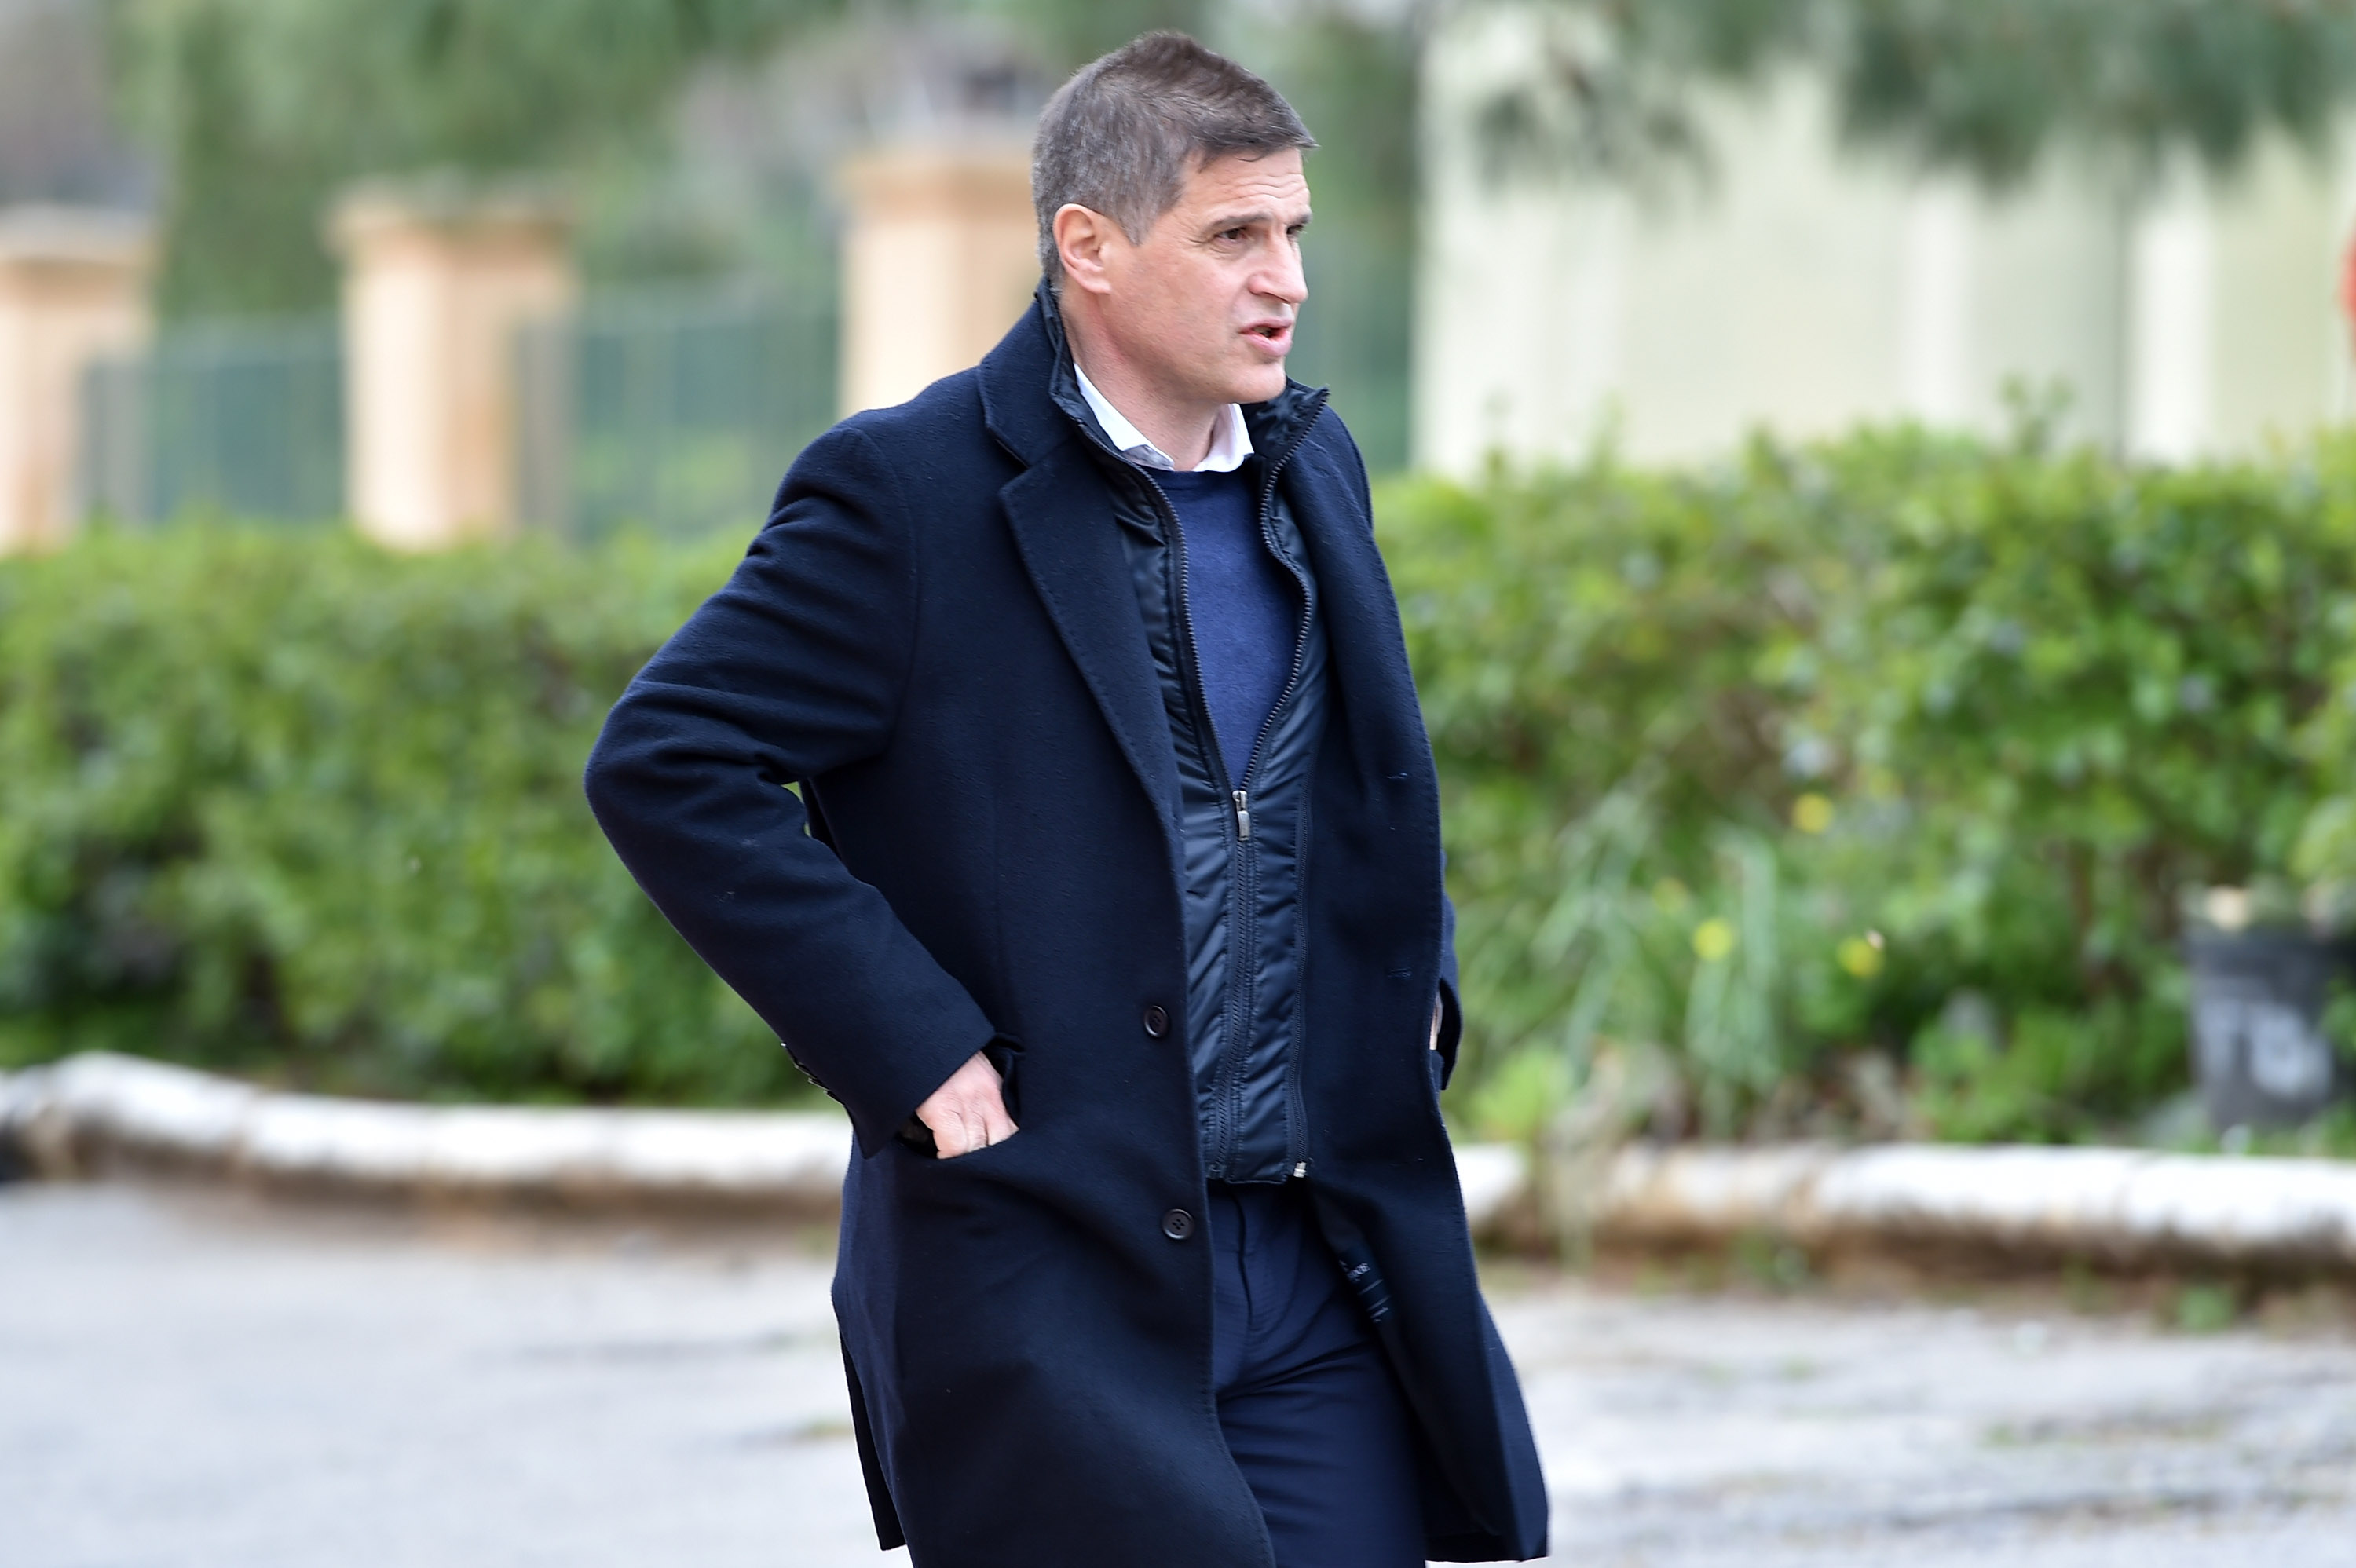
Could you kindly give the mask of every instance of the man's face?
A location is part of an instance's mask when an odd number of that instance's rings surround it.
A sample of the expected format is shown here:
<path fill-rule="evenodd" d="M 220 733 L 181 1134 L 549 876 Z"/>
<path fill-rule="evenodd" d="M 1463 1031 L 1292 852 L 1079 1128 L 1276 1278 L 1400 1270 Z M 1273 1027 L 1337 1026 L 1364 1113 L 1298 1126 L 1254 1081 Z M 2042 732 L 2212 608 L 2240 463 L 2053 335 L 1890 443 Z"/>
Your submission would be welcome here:
<path fill-rule="evenodd" d="M 1103 324 L 1130 358 L 1187 400 L 1209 404 L 1263 401 L 1281 392 L 1296 311 L 1307 295 L 1298 241 L 1312 215 L 1301 152 L 1288 149 L 1255 159 L 1233 155 L 1196 167 L 1178 203 L 1160 218 L 1140 244 L 1127 245 L 1115 232 L 1103 253 Z"/>

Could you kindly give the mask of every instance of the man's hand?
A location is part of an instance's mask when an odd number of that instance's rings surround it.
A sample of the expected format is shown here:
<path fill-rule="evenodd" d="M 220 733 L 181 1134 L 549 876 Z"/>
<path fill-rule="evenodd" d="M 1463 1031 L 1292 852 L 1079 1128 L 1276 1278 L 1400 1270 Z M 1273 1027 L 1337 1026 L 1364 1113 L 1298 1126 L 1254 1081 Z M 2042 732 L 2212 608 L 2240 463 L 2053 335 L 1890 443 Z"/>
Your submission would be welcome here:
<path fill-rule="evenodd" d="M 1004 1108 L 1000 1074 L 983 1053 L 978 1051 L 957 1070 L 947 1082 L 917 1108 L 916 1115 L 935 1136 L 937 1158 L 953 1158 L 1008 1139 L 1019 1130 Z"/>

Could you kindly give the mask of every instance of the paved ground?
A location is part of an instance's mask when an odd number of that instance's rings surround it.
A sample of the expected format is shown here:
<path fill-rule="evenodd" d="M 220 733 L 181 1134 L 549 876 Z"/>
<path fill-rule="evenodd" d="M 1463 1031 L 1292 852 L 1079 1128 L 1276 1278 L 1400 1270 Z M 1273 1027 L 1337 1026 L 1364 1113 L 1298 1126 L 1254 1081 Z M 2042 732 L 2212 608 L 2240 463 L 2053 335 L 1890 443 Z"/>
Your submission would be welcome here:
<path fill-rule="evenodd" d="M 292 1213 L 119 1187 L 0 1187 L 0 1560 L 13 1568 L 469 1568 L 882 1564 L 868 1536 L 826 1304 L 824 1240 Z M 2187 1337 L 2155 1329 L 2147 1315 L 2077 1316 L 2030 1296 L 1966 1307 L 1603 1291 L 1535 1275 L 1494 1282 L 1501 1324 L 1525 1371 L 1555 1495 L 1558 1558 L 1584 1565 L 1772 1568 L 2261 1564 L 2275 1568 L 2356 1565 L 2356 1334 L 2329 1327 Z"/>

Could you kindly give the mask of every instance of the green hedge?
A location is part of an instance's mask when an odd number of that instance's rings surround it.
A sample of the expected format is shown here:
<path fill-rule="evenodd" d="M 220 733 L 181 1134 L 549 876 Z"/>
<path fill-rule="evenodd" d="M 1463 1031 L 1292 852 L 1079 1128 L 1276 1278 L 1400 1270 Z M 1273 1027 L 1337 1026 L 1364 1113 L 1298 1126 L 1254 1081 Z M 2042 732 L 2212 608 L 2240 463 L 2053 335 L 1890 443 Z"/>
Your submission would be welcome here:
<path fill-rule="evenodd" d="M 1491 1132 L 1526 1132 L 1572 1088 L 1626 1120 L 1723 1135 L 1912 1131 L 1963 1138 L 2072 1138 L 2115 1132 L 2184 1085 L 2187 1029 L 2177 910 L 2186 888 L 2356 870 L 2351 704 L 2328 700 L 2335 682 L 2356 691 L 2356 444 L 2324 445 L 2274 464 L 2158 470 L 2034 447 L 1998 452 L 1901 432 L 1799 452 L 1761 444 L 1724 469 L 1667 476 L 1595 467 L 1473 488 L 1408 481 L 1383 497 L 1383 529 L 1440 761 L 1472 1029 L 1464 1112 Z"/>
<path fill-rule="evenodd" d="M 1387 486 L 1377 508 L 1441 765 L 1471 1031 L 1452 1111 L 1483 1134 L 1527 1134 L 1558 1107 L 1712 1136 L 1911 1131 L 1955 1137 L 2072 1138 L 2115 1133 L 2183 1087 L 2185 1019 L 2176 911 L 2185 888 L 2275 878 L 2356 882 L 2356 443 L 2319 445 L 2268 464 L 2150 470 L 2097 457 L 1872 432 L 1816 450 L 1759 446 L 1721 468 L 1660 475 L 1617 467 Z M 640 662 L 727 571 L 741 546 L 487 549 L 425 560 L 389 557 L 343 535 L 190 528 L 91 538 L 52 558 L 0 563 L 0 1061 L 104 1044 L 341 1089 L 432 1095 L 766 1104 L 807 1093 L 766 1030 L 695 963 L 616 865 L 581 805 L 576 773 L 604 709 Z"/>
<path fill-rule="evenodd" d="M 583 804 L 578 772 L 607 705 L 659 643 L 725 574 L 742 545 L 671 554 L 626 543 L 593 555 L 522 547 L 423 559 L 392 558 L 337 530 L 281 533 L 194 527 L 91 538 L 51 558 L 0 565 L 0 1061 L 23 1061 L 80 1047 L 111 1046 L 335 1089 L 389 1093 L 548 1099 L 761 1102 L 794 1095 L 802 1083 L 775 1041 L 669 932 L 606 848 Z"/>

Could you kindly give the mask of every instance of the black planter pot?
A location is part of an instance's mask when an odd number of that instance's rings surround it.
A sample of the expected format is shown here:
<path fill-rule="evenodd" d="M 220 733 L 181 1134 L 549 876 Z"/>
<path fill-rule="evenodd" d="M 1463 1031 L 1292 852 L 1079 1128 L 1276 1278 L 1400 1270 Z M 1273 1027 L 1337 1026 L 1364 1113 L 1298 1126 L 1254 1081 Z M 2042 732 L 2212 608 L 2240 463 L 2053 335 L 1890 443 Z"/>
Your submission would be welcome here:
<path fill-rule="evenodd" d="M 2326 942 L 2297 930 L 2257 929 L 2232 932 L 2196 929 L 2185 938 L 2191 985 L 2191 1062 L 2201 1098 L 2215 1129 L 2280 1127 L 2302 1125 L 2351 1090 L 2351 1075 L 2320 1025 L 2336 980 L 2356 980 L 2356 949 L 2345 942 Z"/>

